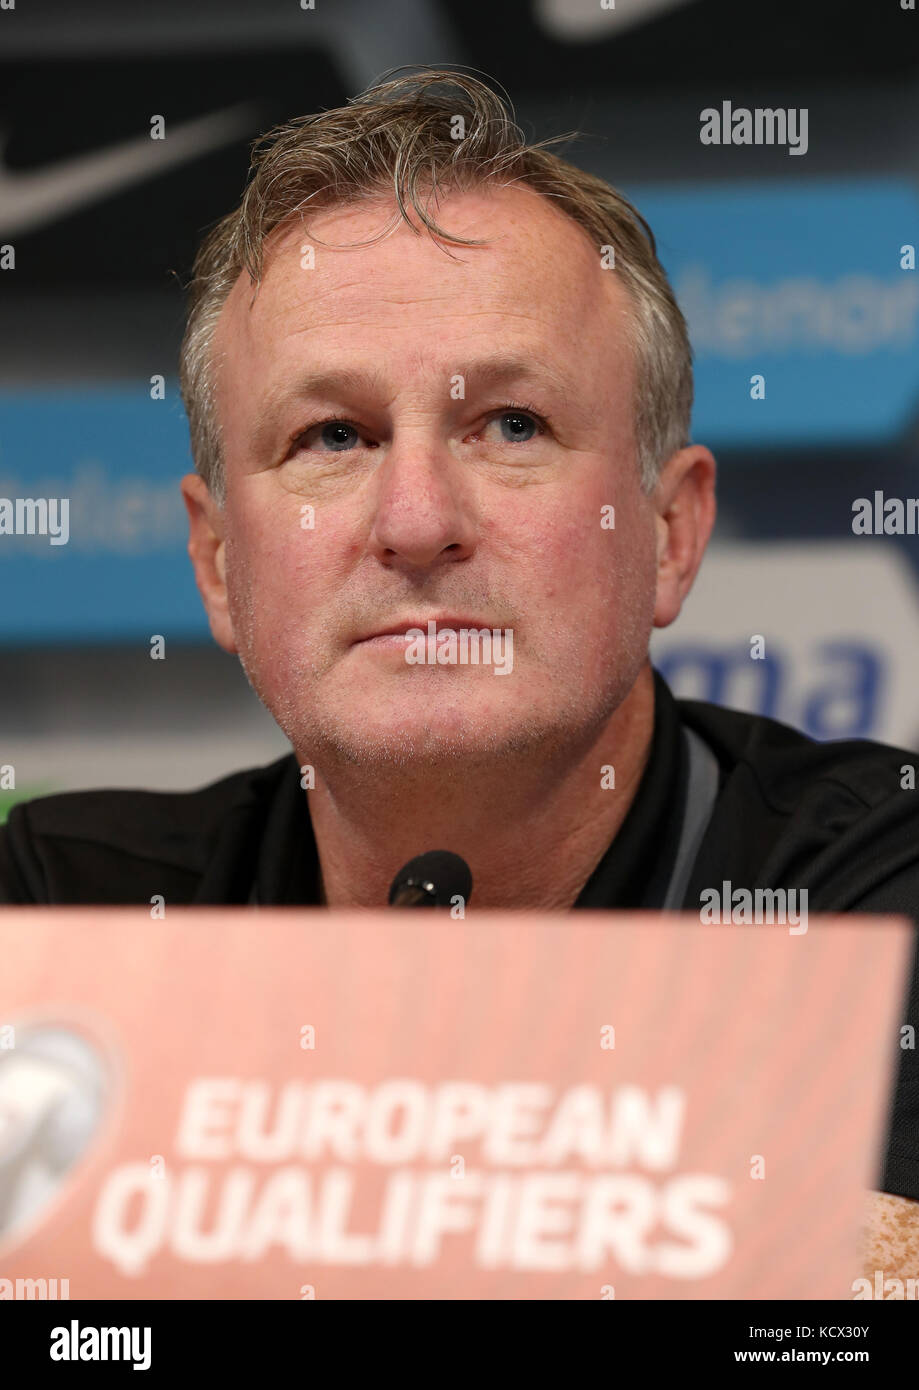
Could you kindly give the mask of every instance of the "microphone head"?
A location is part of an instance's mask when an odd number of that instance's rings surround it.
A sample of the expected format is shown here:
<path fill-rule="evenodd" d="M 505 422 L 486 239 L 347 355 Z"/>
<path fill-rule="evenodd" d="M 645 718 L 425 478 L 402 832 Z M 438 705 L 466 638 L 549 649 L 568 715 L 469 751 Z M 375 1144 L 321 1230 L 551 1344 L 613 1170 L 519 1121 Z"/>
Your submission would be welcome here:
<path fill-rule="evenodd" d="M 459 856 L 447 850 L 434 850 L 417 856 L 406 863 L 393 880 L 389 893 L 389 904 L 393 906 L 450 907 L 452 898 L 460 896 L 466 904 L 471 894 L 472 876 L 468 864 Z"/>

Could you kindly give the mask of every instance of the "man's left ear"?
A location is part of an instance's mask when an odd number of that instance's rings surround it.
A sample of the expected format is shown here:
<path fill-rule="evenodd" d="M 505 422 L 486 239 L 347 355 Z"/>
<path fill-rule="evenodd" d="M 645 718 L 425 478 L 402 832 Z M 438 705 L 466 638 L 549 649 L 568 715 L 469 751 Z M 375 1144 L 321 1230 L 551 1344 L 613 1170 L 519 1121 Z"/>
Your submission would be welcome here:
<path fill-rule="evenodd" d="M 703 445 L 690 445 L 676 452 L 663 467 L 652 497 L 657 539 L 657 589 L 653 622 L 655 627 L 668 627 L 677 617 L 693 583 L 714 525 L 716 510 L 715 488 L 716 462 L 711 452 Z"/>

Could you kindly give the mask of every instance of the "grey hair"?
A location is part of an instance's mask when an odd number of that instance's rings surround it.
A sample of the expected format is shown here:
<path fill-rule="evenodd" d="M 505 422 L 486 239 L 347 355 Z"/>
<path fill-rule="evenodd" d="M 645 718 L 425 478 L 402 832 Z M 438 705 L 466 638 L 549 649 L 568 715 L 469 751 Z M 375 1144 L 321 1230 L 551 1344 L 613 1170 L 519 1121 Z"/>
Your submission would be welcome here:
<path fill-rule="evenodd" d="M 223 451 L 215 403 L 216 367 L 212 343 L 218 319 L 233 285 L 244 270 L 257 286 L 262 276 L 265 243 L 272 232 L 309 207 L 313 212 L 386 195 L 396 197 L 394 221 L 371 244 L 404 220 L 418 233 L 411 214 L 438 240 L 456 245 L 479 245 L 478 241 L 451 235 L 434 220 L 430 210 L 439 190 L 519 183 L 550 199 L 588 234 L 599 253 L 612 249 L 615 269 L 634 307 L 627 327 L 636 365 L 634 431 L 641 486 L 652 492 L 665 461 L 688 442 L 693 395 L 692 356 L 686 324 L 658 258 L 654 236 L 645 219 L 621 193 L 598 177 L 580 169 L 546 149 L 568 136 L 527 144 L 509 103 L 476 77 L 446 69 L 426 68 L 376 83 L 341 107 L 279 125 L 254 142 L 248 181 L 240 205 L 209 230 L 198 251 L 189 285 L 189 312 L 181 349 L 180 378 L 195 466 L 220 506 L 226 500 Z"/>

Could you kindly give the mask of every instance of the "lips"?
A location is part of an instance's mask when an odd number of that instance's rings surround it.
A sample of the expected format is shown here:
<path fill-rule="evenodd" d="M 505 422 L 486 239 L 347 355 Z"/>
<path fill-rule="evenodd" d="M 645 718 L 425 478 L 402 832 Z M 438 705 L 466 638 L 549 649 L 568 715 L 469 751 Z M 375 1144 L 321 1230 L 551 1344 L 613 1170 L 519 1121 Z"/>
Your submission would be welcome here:
<path fill-rule="evenodd" d="M 441 628 L 455 631 L 460 628 L 475 629 L 485 628 L 490 630 L 490 624 L 472 617 L 454 615 L 430 616 L 411 618 L 370 630 L 355 639 L 354 645 L 380 637 L 405 635 L 410 629 L 420 630 L 426 637 L 429 623 L 433 622 L 437 628 L 439 637 Z"/>

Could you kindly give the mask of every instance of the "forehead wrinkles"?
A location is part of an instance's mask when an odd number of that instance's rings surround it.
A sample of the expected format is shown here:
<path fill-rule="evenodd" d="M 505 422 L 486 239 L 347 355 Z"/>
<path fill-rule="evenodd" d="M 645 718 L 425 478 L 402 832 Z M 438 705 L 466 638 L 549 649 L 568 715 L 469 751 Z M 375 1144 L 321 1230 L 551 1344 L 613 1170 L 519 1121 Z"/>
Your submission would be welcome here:
<path fill-rule="evenodd" d="M 561 298 L 557 306 L 540 295 L 528 303 L 524 294 L 484 296 L 482 304 L 448 297 L 403 303 L 385 296 L 369 302 L 359 292 L 352 301 L 338 301 L 333 315 L 316 318 L 311 306 L 289 306 L 257 322 L 249 321 L 232 349 L 237 371 L 231 373 L 242 385 L 248 378 L 257 392 L 257 381 L 307 370 L 350 366 L 404 382 L 460 372 L 473 362 L 493 356 L 554 363 L 579 377 L 609 370 L 617 334 L 612 306 L 596 306 L 595 297 L 581 308 L 571 297 Z"/>
<path fill-rule="evenodd" d="M 627 294 L 614 276 L 601 268 L 599 255 L 580 228 L 535 194 L 520 208 L 518 190 L 506 190 L 503 208 L 488 207 L 469 227 L 458 217 L 443 219 L 457 233 L 490 238 L 486 247 L 450 247 L 460 261 L 452 260 L 426 232 L 417 237 L 404 223 L 389 239 L 356 251 L 319 246 L 314 270 L 300 268 L 300 247 L 309 237 L 299 224 L 287 228 L 270 248 L 257 294 L 244 271 L 231 290 L 214 337 L 218 391 L 227 353 L 237 369 L 229 401 L 245 406 L 236 396 L 257 394 L 256 380 L 286 358 L 295 359 L 299 340 L 305 343 L 315 334 L 353 326 L 391 338 L 377 353 L 372 338 L 359 343 L 360 356 L 381 359 L 398 343 L 400 378 L 410 365 L 402 355 L 405 334 L 423 333 L 425 325 L 452 324 L 457 330 L 411 345 L 412 364 L 423 371 L 461 370 L 461 354 L 478 338 L 492 334 L 497 346 L 511 346 L 518 325 L 522 344 L 550 334 L 555 357 L 579 360 L 581 374 L 606 373 L 625 336 L 623 316 L 631 312 Z M 329 242 L 359 239 L 376 231 L 375 222 L 352 210 L 343 218 L 318 219 L 316 232 Z"/>
<path fill-rule="evenodd" d="M 459 233 L 487 238 L 482 247 L 451 246 L 448 253 L 425 232 L 417 235 L 403 223 L 391 236 L 372 246 L 350 250 L 318 245 L 313 269 L 300 266 L 300 251 L 309 234 L 298 225 L 286 228 L 266 254 L 264 278 L 257 294 L 237 283 L 231 297 L 240 308 L 243 302 L 260 325 L 300 313 L 305 327 L 362 319 L 383 311 L 449 316 L 515 310 L 542 319 L 572 311 L 572 300 L 583 313 L 596 304 L 601 284 L 609 288 L 614 278 L 601 269 L 599 254 L 581 229 L 543 199 L 519 190 L 505 190 L 485 198 L 459 196 L 457 214 L 446 208 L 441 216 Z M 315 233 L 330 241 L 356 240 L 375 232 L 377 217 L 354 209 L 318 219 Z M 471 218 L 469 204 L 479 204 L 479 217 Z"/>

